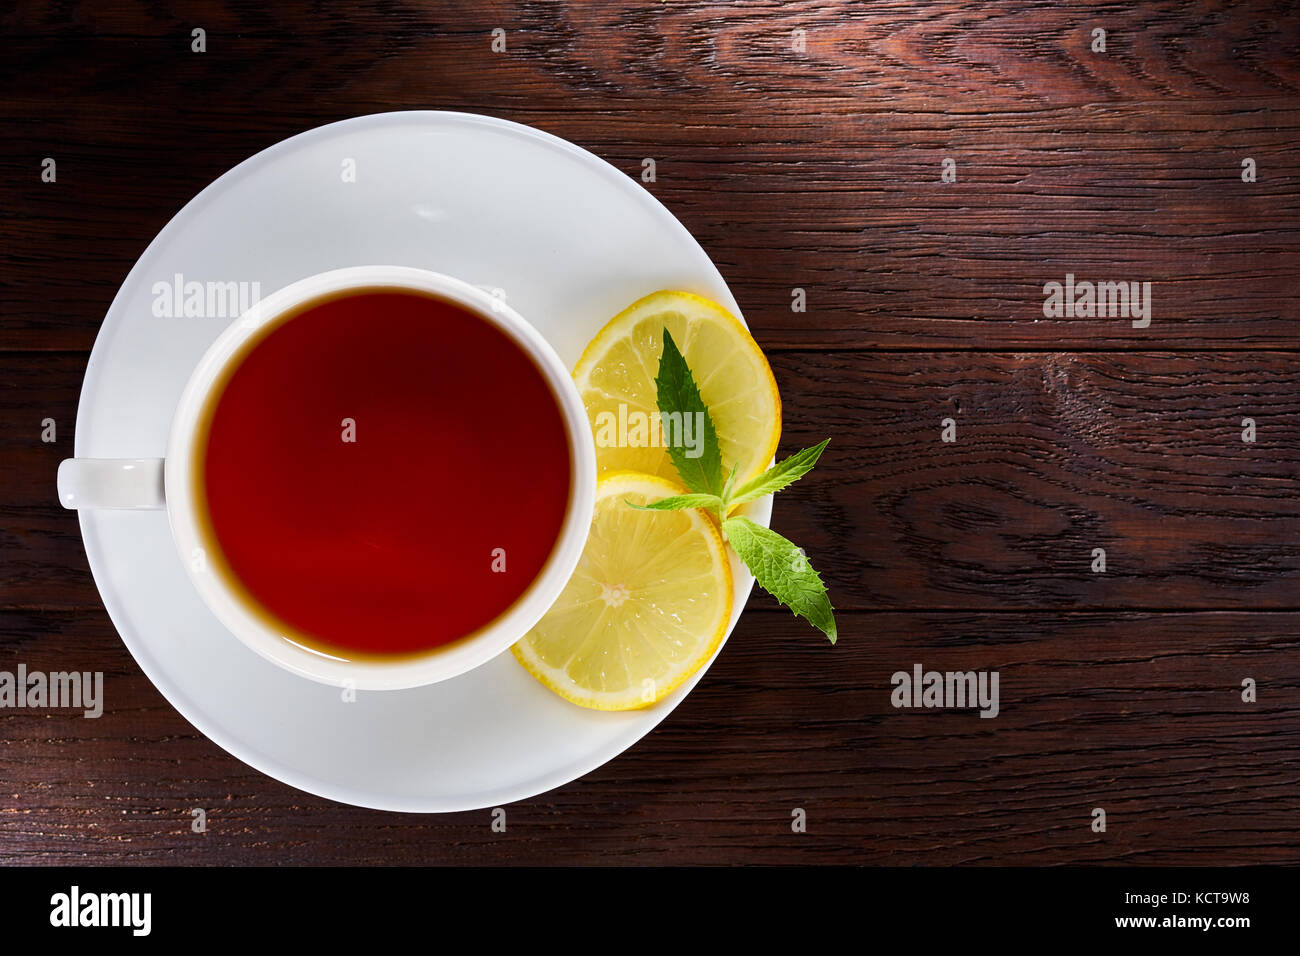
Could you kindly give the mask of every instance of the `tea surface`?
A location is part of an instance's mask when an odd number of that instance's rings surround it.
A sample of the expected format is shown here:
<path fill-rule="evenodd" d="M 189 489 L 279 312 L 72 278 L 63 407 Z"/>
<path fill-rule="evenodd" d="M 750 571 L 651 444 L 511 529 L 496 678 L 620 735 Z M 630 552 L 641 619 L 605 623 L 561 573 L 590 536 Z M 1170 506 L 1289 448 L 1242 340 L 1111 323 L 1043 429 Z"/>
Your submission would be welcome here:
<path fill-rule="evenodd" d="M 570 494 L 571 466 L 564 422 L 555 398 L 537 366 L 513 341 L 482 318 L 440 299 L 397 290 L 375 289 L 319 300 L 270 330 L 245 353 L 206 412 L 206 446 L 200 438 L 199 501 L 205 501 L 215 564 L 259 612 L 295 640 L 344 659 L 416 655 L 472 634 L 505 612 L 538 576 L 558 538 Z"/>

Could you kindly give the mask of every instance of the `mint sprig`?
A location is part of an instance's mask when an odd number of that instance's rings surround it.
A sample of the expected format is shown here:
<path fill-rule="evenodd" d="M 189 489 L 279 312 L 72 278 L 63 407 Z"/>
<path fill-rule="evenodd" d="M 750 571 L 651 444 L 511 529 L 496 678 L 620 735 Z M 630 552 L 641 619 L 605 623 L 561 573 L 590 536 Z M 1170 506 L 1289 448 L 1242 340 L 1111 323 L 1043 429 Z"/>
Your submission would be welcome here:
<path fill-rule="evenodd" d="M 783 604 L 824 632 L 833 644 L 837 638 L 837 628 L 825 586 L 819 575 L 808 562 L 803 551 L 781 535 L 743 516 L 733 516 L 723 521 L 723 530 L 731 546 L 754 575 L 757 582 Z"/>
<path fill-rule="evenodd" d="M 696 493 L 719 495 L 723 489 L 722 467 L 718 439 L 708 408 L 703 401 L 687 363 L 665 327 L 662 356 L 656 378 L 657 398 L 663 432 L 672 461 L 687 488 Z M 702 423 L 702 441 L 694 456 L 690 455 L 684 439 L 686 430 L 694 428 L 696 422 Z"/>
<path fill-rule="evenodd" d="M 656 379 L 657 397 L 666 445 L 676 470 L 691 493 L 665 498 L 645 505 L 627 504 L 645 510 L 705 509 L 715 517 L 734 552 L 751 571 L 759 585 L 786 606 L 824 632 L 833 644 L 837 639 L 837 629 L 826 587 L 800 548 L 781 535 L 742 516 L 730 515 L 738 505 L 781 491 L 812 469 L 830 440 L 797 452 L 736 489 L 736 464 L 725 479 L 716 430 L 689 367 L 669 332 L 664 328 L 662 354 Z M 702 423 L 702 439 L 694 457 L 688 455 L 680 424 L 689 413 Z"/>
<path fill-rule="evenodd" d="M 811 470 L 818 460 L 829 442 L 828 438 L 817 445 L 800 451 L 789 457 L 743 485 L 730 499 L 732 505 L 743 503 L 773 494 L 784 489 Z"/>

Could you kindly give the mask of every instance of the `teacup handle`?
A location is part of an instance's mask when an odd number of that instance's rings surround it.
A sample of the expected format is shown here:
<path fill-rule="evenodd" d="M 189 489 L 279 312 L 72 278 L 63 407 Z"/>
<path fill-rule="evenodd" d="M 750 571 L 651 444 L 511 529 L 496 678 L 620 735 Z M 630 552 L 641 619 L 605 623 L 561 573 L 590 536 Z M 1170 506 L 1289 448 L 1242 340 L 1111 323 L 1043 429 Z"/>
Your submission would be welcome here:
<path fill-rule="evenodd" d="M 57 488 L 60 501 L 65 508 L 156 510 L 165 508 L 164 477 L 164 459 L 108 459 L 74 458 L 61 461 L 57 475 Z"/>

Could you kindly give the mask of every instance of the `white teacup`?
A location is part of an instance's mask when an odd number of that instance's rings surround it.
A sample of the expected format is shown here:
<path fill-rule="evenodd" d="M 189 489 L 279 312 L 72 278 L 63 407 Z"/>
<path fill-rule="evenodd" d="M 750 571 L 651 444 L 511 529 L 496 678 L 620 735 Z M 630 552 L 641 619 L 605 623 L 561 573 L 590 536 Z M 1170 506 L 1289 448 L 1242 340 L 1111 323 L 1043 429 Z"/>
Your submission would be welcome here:
<path fill-rule="evenodd" d="M 329 684 L 374 690 L 407 688 L 434 683 L 464 673 L 499 655 L 526 633 L 554 603 L 577 565 L 587 538 L 594 506 L 596 475 L 594 445 L 583 403 L 564 364 L 541 335 L 504 301 L 458 279 L 430 271 L 398 266 L 364 266 L 335 270 L 302 279 L 261 300 L 227 328 L 203 355 L 184 389 L 171 424 L 165 459 L 66 459 L 58 469 L 58 494 L 66 508 L 165 509 L 180 558 L 203 601 L 232 633 L 261 656 L 299 675 Z M 353 290 L 385 287 L 431 294 L 453 303 L 500 329 L 535 363 L 555 396 L 567 433 L 572 478 L 567 506 L 555 546 L 540 572 L 513 606 L 474 635 L 417 656 L 391 660 L 342 660 L 292 641 L 277 631 L 217 574 L 190 558 L 203 546 L 202 526 L 203 502 L 197 501 L 192 473 L 197 459 L 201 414 L 230 366 L 241 358 L 241 346 L 254 332 L 288 315 L 309 300 Z"/>

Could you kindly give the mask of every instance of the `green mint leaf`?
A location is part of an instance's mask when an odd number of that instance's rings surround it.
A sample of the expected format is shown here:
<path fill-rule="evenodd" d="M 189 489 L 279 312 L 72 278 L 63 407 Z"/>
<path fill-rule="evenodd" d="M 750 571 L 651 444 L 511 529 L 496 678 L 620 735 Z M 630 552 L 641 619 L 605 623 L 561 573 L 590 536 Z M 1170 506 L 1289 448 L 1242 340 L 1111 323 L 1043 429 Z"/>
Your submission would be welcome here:
<path fill-rule="evenodd" d="M 643 505 L 625 499 L 626 504 L 638 510 L 648 510 L 665 511 L 689 509 L 695 508 L 716 509 L 721 506 L 721 500 L 718 496 L 709 494 L 687 494 L 683 495 L 668 497 Z"/>
<path fill-rule="evenodd" d="M 737 476 L 738 463 L 734 463 L 722 491 L 721 498 L 723 503 L 730 502 Z"/>
<path fill-rule="evenodd" d="M 674 465 L 683 482 L 690 491 L 717 496 L 722 492 L 723 482 L 721 457 L 716 431 L 707 407 L 703 401 L 688 365 L 666 327 L 663 333 L 663 349 L 656 379 L 657 399 L 665 442 Z M 693 440 L 686 442 L 687 434 Z"/>
<path fill-rule="evenodd" d="M 787 487 L 813 468 L 830 440 L 826 439 L 817 445 L 797 452 L 758 476 L 745 483 L 728 502 L 729 505 L 743 503 L 776 493 Z"/>
<path fill-rule="evenodd" d="M 722 527 L 731 547 L 751 571 L 760 585 L 780 602 L 824 632 L 833 644 L 837 638 L 837 629 L 827 591 L 819 575 L 808 562 L 802 550 L 781 535 L 742 516 L 727 518 Z"/>

